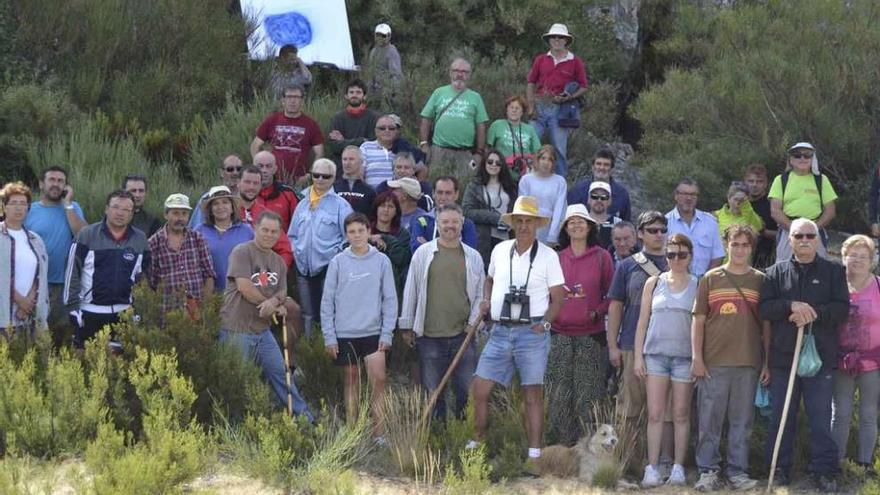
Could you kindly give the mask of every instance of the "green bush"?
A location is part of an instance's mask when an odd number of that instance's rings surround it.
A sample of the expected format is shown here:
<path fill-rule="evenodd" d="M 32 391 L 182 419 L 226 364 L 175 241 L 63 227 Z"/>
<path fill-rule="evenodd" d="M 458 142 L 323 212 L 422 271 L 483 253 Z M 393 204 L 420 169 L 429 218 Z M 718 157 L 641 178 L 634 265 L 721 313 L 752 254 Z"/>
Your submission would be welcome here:
<path fill-rule="evenodd" d="M 761 3 L 743 2 L 730 9 L 716 10 L 710 7 L 688 11 L 691 16 L 703 15 L 700 22 L 692 19 L 681 23 L 678 39 L 706 39 L 705 62 L 695 68 L 667 72 L 665 81 L 642 94 L 633 112 L 646 130 L 641 144 L 645 167 L 644 181 L 653 197 L 669 198 L 676 180 L 688 174 L 702 181 L 702 209 L 715 209 L 722 203 L 729 181 L 740 178 L 744 166 L 753 162 L 765 163 L 773 176 L 783 171 L 786 148 L 797 141 L 808 140 L 817 146 L 820 165 L 838 190 L 838 217 L 833 226 L 843 228 L 861 228 L 867 222 L 864 206 L 867 188 L 863 187 L 879 146 L 873 130 L 877 128 L 880 103 L 873 88 L 874 72 L 857 69 L 879 66 L 880 27 L 863 21 L 876 15 L 876 5 L 869 3 L 839 3 L 816 0 L 795 3 L 775 0 Z"/>
<path fill-rule="evenodd" d="M 501 492 L 491 488 L 490 476 L 493 468 L 487 463 L 485 445 L 476 449 L 462 450 L 460 456 L 460 472 L 453 466 L 448 466 L 443 482 L 443 493 L 467 495 L 481 495 L 489 493 Z"/>

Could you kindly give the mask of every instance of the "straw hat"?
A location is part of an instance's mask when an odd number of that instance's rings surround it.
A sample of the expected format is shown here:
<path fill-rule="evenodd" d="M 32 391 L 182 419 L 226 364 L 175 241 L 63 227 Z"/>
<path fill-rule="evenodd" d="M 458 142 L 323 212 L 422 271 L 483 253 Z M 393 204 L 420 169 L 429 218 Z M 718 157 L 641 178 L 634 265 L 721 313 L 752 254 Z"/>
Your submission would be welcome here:
<path fill-rule="evenodd" d="M 220 186 L 215 186 L 210 189 L 202 202 L 201 206 L 204 214 L 209 215 L 211 204 L 214 200 L 219 199 L 227 198 L 231 200 L 233 205 L 233 210 L 236 211 L 239 207 L 240 197 L 232 194 L 230 190 L 227 186 L 222 185 Z"/>
<path fill-rule="evenodd" d="M 539 228 L 549 224 L 551 219 L 548 217 L 540 215 L 539 211 L 537 198 L 530 196 L 521 196 L 516 199 L 512 212 L 503 214 L 501 217 L 502 222 L 512 227 L 513 217 L 518 216 L 532 217 L 539 219 Z"/>
<path fill-rule="evenodd" d="M 564 24 L 558 23 L 554 23 L 550 28 L 548 32 L 542 35 L 543 40 L 547 43 L 550 36 L 561 36 L 567 38 L 566 46 L 570 45 L 573 41 L 573 36 L 569 32 L 567 26 Z"/>
<path fill-rule="evenodd" d="M 579 203 L 577 204 L 569 205 L 566 210 L 566 214 L 564 220 L 562 224 L 562 228 L 564 228 L 567 221 L 574 217 L 580 217 L 591 223 L 595 226 L 600 224 L 590 214 L 584 205 Z"/>

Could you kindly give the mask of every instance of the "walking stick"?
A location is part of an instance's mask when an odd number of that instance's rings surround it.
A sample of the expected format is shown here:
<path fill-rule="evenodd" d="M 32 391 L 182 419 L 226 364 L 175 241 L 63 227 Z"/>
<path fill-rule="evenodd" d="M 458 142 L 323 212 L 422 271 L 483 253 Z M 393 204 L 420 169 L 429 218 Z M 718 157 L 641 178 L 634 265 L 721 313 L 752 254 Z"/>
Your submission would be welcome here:
<path fill-rule="evenodd" d="M 448 381 L 457 366 L 483 320 L 483 315 L 481 314 L 473 326 L 465 330 L 467 334 L 465 338 L 436 389 L 432 392 L 422 416 L 420 423 L 423 427 L 427 426 L 430 417 L 434 406 Z"/>
<path fill-rule="evenodd" d="M 282 316 L 281 320 L 283 340 L 283 353 L 285 365 L 285 376 L 287 388 L 287 401 L 288 411 L 290 416 L 294 416 L 293 407 L 293 395 L 291 391 L 291 381 L 292 379 L 290 369 L 290 358 L 288 348 L 288 330 L 286 324 L 286 314 Z"/>
<path fill-rule="evenodd" d="M 784 432 L 785 425 L 789 408 L 794 382 L 796 376 L 799 357 L 803 336 L 803 326 L 798 326 L 796 342 L 792 364 L 781 418 L 776 437 L 772 458 L 770 472 L 768 480 L 767 491 L 771 490 L 774 477 L 778 454 Z"/>

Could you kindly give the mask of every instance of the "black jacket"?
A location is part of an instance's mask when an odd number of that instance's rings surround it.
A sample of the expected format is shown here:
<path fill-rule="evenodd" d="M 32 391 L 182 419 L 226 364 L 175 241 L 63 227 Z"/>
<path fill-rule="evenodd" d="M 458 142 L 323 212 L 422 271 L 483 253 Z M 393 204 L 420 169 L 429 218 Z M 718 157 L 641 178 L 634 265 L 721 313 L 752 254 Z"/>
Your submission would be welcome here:
<path fill-rule="evenodd" d="M 814 308 L 818 316 L 812 327 L 818 351 L 823 363 L 821 373 L 836 368 L 838 357 L 838 326 L 847 320 L 849 311 L 849 295 L 844 267 L 837 263 L 817 257 L 811 264 L 800 264 L 793 259 L 776 263 L 767 270 L 767 277 L 761 292 L 760 312 L 762 318 L 772 323 L 772 336 L 769 360 L 770 367 L 789 369 L 792 362 L 798 327 L 789 321 L 791 302 L 796 301 L 805 302 Z"/>
<path fill-rule="evenodd" d="M 352 207 L 354 211 L 362 213 L 369 217 L 372 213 L 373 203 L 377 195 L 373 189 L 361 179 L 357 179 L 351 188 L 348 179 L 340 177 L 334 184 L 334 191 L 341 197 L 347 200 Z"/>

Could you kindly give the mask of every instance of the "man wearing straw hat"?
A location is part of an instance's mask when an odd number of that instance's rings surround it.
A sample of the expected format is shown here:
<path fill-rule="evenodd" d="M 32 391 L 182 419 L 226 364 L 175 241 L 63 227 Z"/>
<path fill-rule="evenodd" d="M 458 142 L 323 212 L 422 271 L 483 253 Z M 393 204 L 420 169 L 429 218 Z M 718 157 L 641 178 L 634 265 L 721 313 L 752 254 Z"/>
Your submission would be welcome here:
<path fill-rule="evenodd" d="M 789 240 L 795 254 L 789 259 L 782 259 L 767 270 L 765 282 L 761 290 L 760 309 L 761 318 L 770 321 L 772 326 L 769 358 L 772 417 L 768 427 L 765 460 L 771 462 L 780 422 L 784 424 L 776 471 L 773 475 L 776 482 L 781 485 L 788 484 L 793 458 L 792 451 L 801 396 L 809 427 L 809 462 L 807 468 L 817 488 L 824 492 L 834 492 L 837 488 L 836 477 L 839 471 L 838 449 L 831 432 L 832 406 L 832 371 L 838 360 L 838 326 L 847 320 L 849 312 L 849 294 L 845 271 L 841 265 L 818 256 L 819 229 L 813 221 L 801 218 L 791 221 Z M 797 376 L 788 390 L 791 368 L 799 363 L 793 363 L 799 332 L 812 330 L 822 367 L 812 376 Z M 788 391 L 790 396 L 787 418 L 782 418 Z"/>
<path fill-rule="evenodd" d="M 495 382 L 509 388 L 515 369 L 524 390 L 527 420 L 528 458 L 540 458 L 544 416 L 543 384 L 550 344 L 550 326 L 562 307 L 565 295 L 563 287 L 565 280 L 557 254 L 550 248 L 537 240 L 537 230 L 550 222 L 549 218 L 540 215 L 537 199 L 531 196 L 519 196 L 511 213 L 502 215 L 501 220 L 515 232 L 515 239 L 501 242 L 493 249 L 483 292 L 482 311 L 495 325 L 480 358 L 473 382 L 473 391 L 476 421 L 475 439 L 468 443 L 467 448 L 475 448 L 483 438 L 488 419 L 488 401 Z"/>
<path fill-rule="evenodd" d="M 569 51 L 573 38 L 565 24 L 555 23 L 542 37 L 551 50 L 536 56 L 527 77 L 526 95 L 529 109 L 529 114 L 538 136 L 543 136 L 545 130 L 549 130 L 550 141 L 557 152 L 556 173 L 565 177 L 567 173 L 567 144 L 570 128 L 560 126 L 559 114 L 561 105 L 576 99 L 586 92 L 588 84 L 587 74 L 582 60 Z"/>

